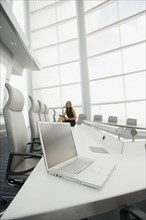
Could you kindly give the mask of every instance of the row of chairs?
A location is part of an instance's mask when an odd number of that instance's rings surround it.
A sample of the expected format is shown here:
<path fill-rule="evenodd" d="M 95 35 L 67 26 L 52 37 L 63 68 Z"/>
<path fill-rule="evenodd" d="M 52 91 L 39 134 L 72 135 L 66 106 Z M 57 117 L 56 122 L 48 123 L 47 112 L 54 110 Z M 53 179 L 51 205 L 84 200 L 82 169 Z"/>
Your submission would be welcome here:
<path fill-rule="evenodd" d="M 39 140 L 39 135 L 37 126 L 37 122 L 40 121 L 49 121 L 49 109 L 47 105 L 43 103 L 39 100 L 35 100 L 32 96 L 29 96 L 29 97 L 31 104 L 30 108 L 28 113 L 29 113 L 30 126 L 31 132 L 31 139 L 32 141 Z"/>
<path fill-rule="evenodd" d="M 9 157 L 8 164 L 6 172 L 6 177 L 8 184 L 16 186 L 21 187 L 34 168 L 38 162 L 42 155 L 42 149 L 40 143 L 38 130 L 37 123 L 39 121 L 49 121 L 49 110 L 48 106 L 43 103 L 39 100 L 35 100 L 31 95 L 29 97 L 31 104 L 28 114 L 29 114 L 31 133 L 31 141 L 28 143 L 27 130 L 25 123 L 23 112 L 24 104 L 24 97 L 21 91 L 11 86 L 10 84 L 6 83 L 5 85 L 7 89 L 8 93 L 8 99 L 3 109 L 3 112 L 5 123 L 6 128 L 9 147 Z M 55 116 L 56 113 L 54 109 L 53 121 L 56 121 Z"/>
<path fill-rule="evenodd" d="M 126 125 L 137 126 L 137 119 L 131 118 L 127 118 L 126 123 Z M 108 122 L 106 123 L 110 123 L 109 124 L 111 123 L 116 124 L 118 123 L 118 117 L 116 116 L 109 116 L 108 118 Z M 94 115 L 93 120 L 95 122 L 97 122 L 102 123 L 103 121 L 103 116 L 101 115 Z"/>
<path fill-rule="evenodd" d="M 131 118 L 127 118 L 126 123 L 126 125 L 135 126 L 137 126 L 137 119 Z M 106 123 L 113 124 L 118 124 L 118 117 L 116 116 L 109 116 L 108 118 L 108 122 Z M 95 122 L 102 123 L 103 121 L 103 115 L 95 114 L 93 117 L 93 121 Z M 81 124 L 84 120 L 87 120 L 87 115 L 85 114 L 79 114 L 79 115 L 78 119 L 77 124 Z"/>

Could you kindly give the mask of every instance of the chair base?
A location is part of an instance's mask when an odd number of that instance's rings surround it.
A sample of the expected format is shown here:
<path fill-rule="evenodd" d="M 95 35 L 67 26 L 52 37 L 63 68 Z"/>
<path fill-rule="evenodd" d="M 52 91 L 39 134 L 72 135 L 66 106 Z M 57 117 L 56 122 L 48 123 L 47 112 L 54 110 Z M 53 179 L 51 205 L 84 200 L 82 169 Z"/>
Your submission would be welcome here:
<path fill-rule="evenodd" d="M 25 181 L 21 181 L 17 180 L 19 181 L 8 178 L 7 181 L 8 185 L 13 186 L 19 188 L 21 188 Z"/>

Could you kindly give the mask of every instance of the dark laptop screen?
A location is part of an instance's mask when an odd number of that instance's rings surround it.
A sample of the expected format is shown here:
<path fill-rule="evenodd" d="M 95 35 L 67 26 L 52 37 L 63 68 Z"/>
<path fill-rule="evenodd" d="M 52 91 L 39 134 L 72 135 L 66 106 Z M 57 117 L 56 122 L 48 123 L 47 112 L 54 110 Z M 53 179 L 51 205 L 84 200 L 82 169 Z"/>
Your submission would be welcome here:
<path fill-rule="evenodd" d="M 57 123 L 43 122 L 39 122 L 38 124 L 40 137 L 41 139 L 41 144 L 43 149 L 43 153 L 47 164 L 47 167 L 48 169 L 63 162 L 76 156 L 77 156 L 77 153 L 72 134 L 71 127 L 69 123 Z"/>

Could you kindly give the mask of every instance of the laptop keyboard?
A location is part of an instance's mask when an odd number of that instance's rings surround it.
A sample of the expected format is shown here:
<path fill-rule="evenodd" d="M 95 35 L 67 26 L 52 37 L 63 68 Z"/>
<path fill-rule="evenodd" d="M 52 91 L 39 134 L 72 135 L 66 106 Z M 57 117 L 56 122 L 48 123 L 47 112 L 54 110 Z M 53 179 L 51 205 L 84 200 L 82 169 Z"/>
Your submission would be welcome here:
<path fill-rule="evenodd" d="M 65 165 L 57 169 L 60 171 L 63 171 L 75 174 L 81 173 L 80 172 L 92 163 L 94 162 L 92 161 L 88 161 L 80 159 L 79 159 L 72 161 Z"/>

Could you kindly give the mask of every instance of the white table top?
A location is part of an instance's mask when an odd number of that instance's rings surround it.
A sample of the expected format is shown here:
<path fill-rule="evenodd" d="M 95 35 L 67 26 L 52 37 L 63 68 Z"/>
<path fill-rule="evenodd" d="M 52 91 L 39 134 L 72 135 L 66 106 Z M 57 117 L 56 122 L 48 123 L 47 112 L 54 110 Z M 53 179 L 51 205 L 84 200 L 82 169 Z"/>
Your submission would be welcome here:
<path fill-rule="evenodd" d="M 92 153 L 87 146 L 99 146 L 99 144 L 95 134 L 91 131 L 80 126 L 73 127 L 73 132 L 78 152 L 84 156 L 87 156 L 105 161 L 111 158 L 116 161 L 116 167 L 111 175 L 101 190 L 98 190 L 59 178 L 49 175 L 46 171 L 43 158 L 40 161 L 32 173 L 7 209 L 1 219 L 34 219 L 79 219 L 91 216 L 120 207 L 121 205 L 130 204 L 144 200 L 145 198 L 144 192 L 145 188 L 145 152 L 139 151 L 129 155 L 116 154 L 104 154 Z"/>

